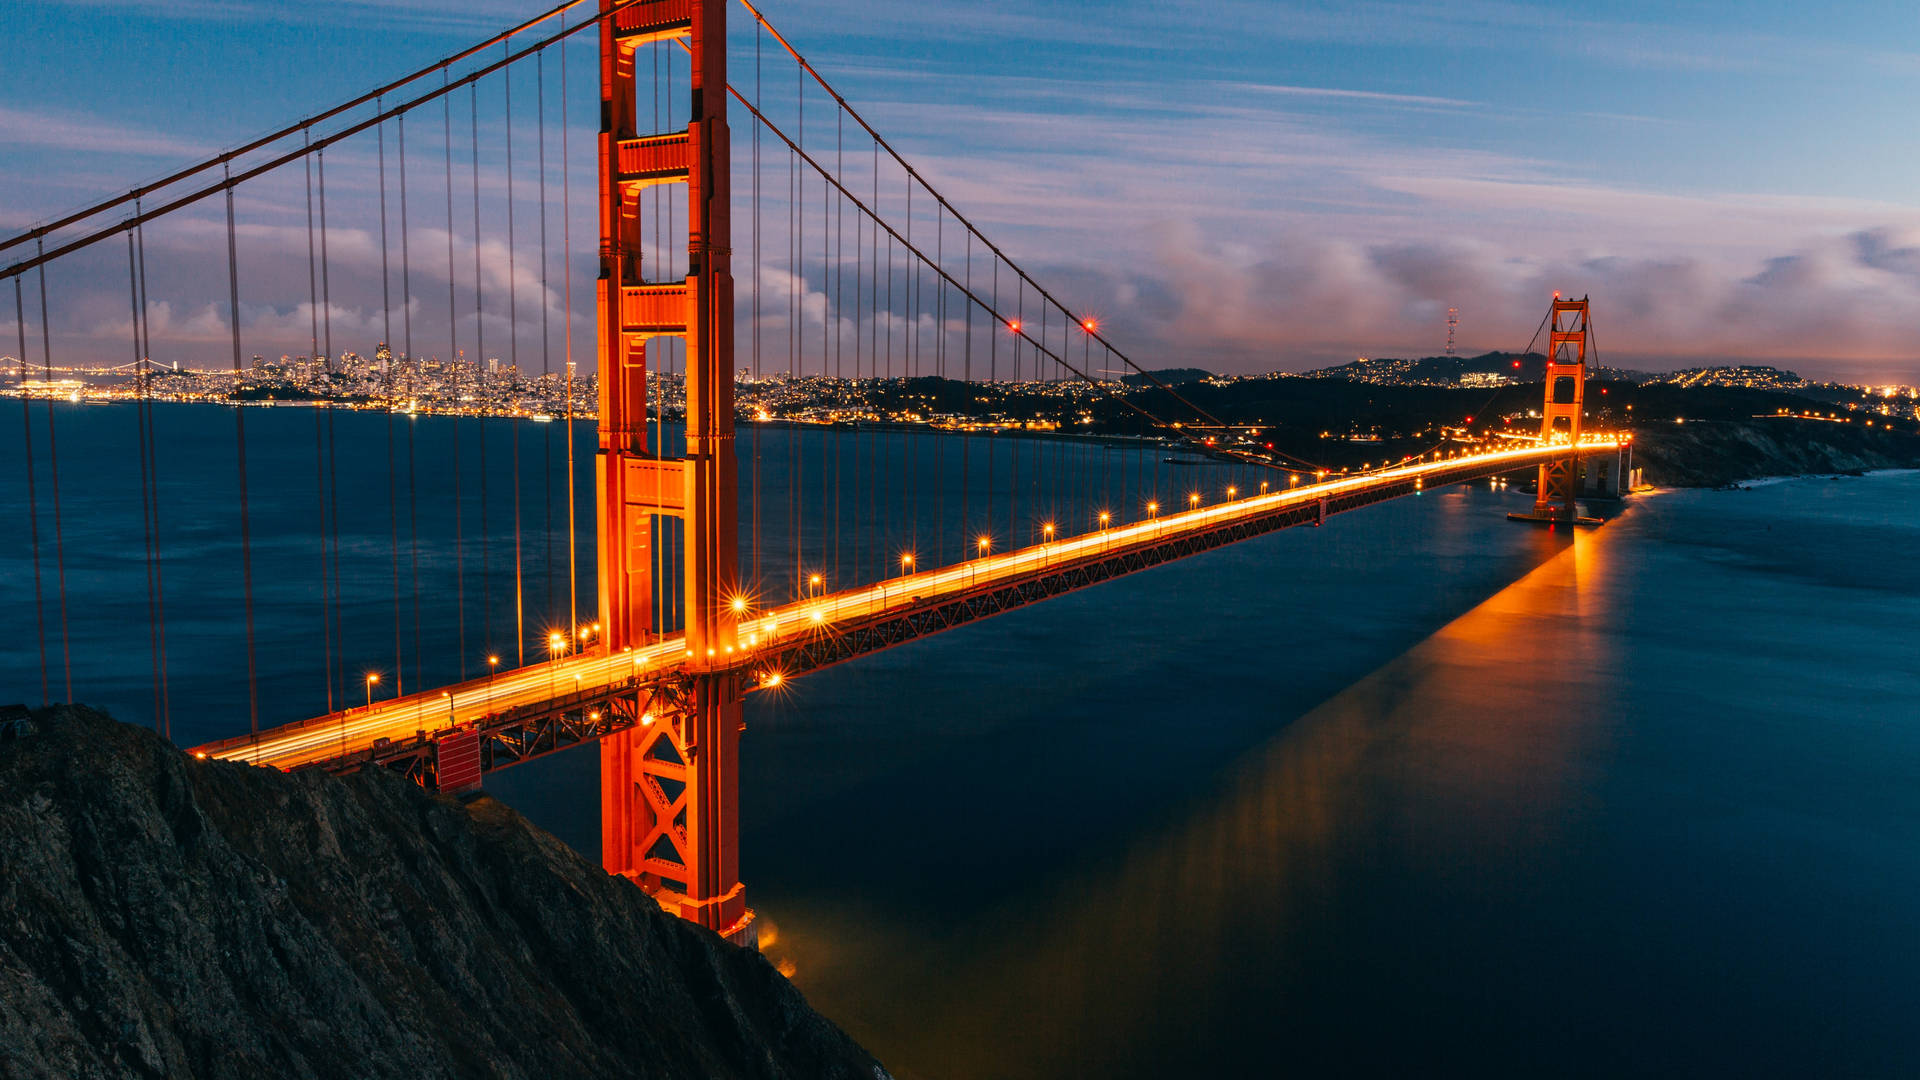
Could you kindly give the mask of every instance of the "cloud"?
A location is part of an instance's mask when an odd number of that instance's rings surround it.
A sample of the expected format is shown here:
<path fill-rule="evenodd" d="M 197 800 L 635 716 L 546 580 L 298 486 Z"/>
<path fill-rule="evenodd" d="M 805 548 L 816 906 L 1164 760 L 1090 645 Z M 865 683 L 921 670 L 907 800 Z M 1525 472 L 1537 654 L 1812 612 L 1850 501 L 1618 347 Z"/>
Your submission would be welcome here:
<path fill-rule="evenodd" d="M 1438 351 L 1447 306 L 1462 310 L 1462 338 L 1473 349 L 1522 349 L 1553 289 L 1591 296 L 1602 358 L 1619 364 L 1652 361 L 1661 366 L 1737 358 L 1793 360 L 1822 357 L 1874 365 L 1912 363 L 1911 326 L 1920 320 L 1920 284 L 1907 248 L 1891 268 L 1884 264 L 1886 230 L 1869 230 L 1838 238 L 1823 238 L 1752 264 L 1687 255 L 1658 258 L 1567 254 L 1515 259 L 1503 249 L 1468 242 L 1365 245 L 1331 239 L 1276 245 L 1250 266 L 1215 258 L 1207 240 L 1189 231 L 1164 234 L 1160 256 L 1171 269 L 1179 305 L 1171 325 L 1209 327 L 1217 358 L 1271 367 L 1278 360 L 1326 362 L 1362 355 L 1428 355 Z"/>
<path fill-rule="evenodd" d="M 98 116 L 75 110 L 42 110 L 0 105 L 0 141 L 15 148 L 28 147 L 99 154 L 178 158 L 205 156 L 216 151 L 202 144 L 146 129 L 124 127 Z"/>

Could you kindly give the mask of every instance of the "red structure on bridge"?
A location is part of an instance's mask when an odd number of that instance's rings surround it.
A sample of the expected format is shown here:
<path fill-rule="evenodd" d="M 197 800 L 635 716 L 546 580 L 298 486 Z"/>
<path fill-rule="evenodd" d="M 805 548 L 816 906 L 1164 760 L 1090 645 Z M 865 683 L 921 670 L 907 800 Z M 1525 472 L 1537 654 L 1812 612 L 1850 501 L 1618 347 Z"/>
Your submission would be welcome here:
<path fill-rule="evenodd" d="M 600 273 L 597 291 L 601 420 L 596 471 L 600 610 L 607 648 L 615 652 L 649 643 L 654 592 L 652 548 L 656 518 L 668 516 L 684 520 L 684 623 L 687 656 L 681 706 L 601 740 L 602 860 L 608 871 L 630 877 L 679 914 L 736 940 L 752 938 L 751 921 L 738 875 L 738 764 L 743 690 L 735 670 L 738 510 L 733 391 L 734 290 L 731 246 L 725 16 L 727 0 L 658 0 L 626 7 L 600 23 L 602 128 L 599 138 Z M 635 48 L 661 41 L 683 41 L 688 49 L 691 119 L 683 132 L 638 132 Z M 646 381 L 649 341 L 677 337 L 686 343 L 686 457 L 666 459 L 658 435 L 649 446 Z M 680 185 L 685 193 L 687 275 L 680 281 L 648 280 L 642 258 L 642 191 L 653 185 Z M 602 13 L 614 13 L 614 0 L 601 0 Z"/>

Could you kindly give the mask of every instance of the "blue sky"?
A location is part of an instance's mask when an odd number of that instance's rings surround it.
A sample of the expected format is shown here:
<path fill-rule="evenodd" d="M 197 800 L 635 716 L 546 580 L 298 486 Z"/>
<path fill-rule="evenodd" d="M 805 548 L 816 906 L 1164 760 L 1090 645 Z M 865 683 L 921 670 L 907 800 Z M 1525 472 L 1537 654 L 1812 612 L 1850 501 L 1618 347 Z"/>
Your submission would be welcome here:
<path fill-rule="evenodd" d="M 1473 349 L 1521 346 L 1552 288 L 1593 294 L 1604 357 L 1645 367 L 1750 358 L 1848 378 L 1920 380 L 1920 206 L 1913 183 L 1920 161 L 1908 114 L 1920 85 L 1920 6 L 1898 3 L 1512 3 L 1003 0 L 768 2 L 768 16 L 943 189 L 1015 255 L 1103 320 L 1139 360 L 1247 371 L 1439 350 L 1448 305 L 1462 308 L 1462 343 Z M 507 0 L 462 3 L 14 0 L 0 15 L 9 60 L 0 95 L 0 227 L 11 229 L 325 106 L 504 27 L 535 8 Z M 743 15 L 734 25 L 734 82 L 750 81 L 754 41 Z"/>

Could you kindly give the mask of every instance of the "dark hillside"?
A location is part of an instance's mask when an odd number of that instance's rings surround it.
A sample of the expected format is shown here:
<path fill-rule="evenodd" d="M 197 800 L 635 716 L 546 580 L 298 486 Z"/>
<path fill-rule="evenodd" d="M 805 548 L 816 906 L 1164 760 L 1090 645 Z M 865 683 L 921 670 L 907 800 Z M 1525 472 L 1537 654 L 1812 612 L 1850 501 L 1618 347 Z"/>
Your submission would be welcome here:
<path fill-rule="evenodd" d="M 342 1078 L 830 1077 L 869 1080 L 886 1075 L 848 1036 L 817 1014 L 763 958 L 662 913 L 652 901 L 486 797 L 462 806 L 378 769 L 341 779 L 191 759 L 153 735 L 82 708 L 60 706 L 33 714 L 24 733 L 0 735 L 0 1078 Z"/>

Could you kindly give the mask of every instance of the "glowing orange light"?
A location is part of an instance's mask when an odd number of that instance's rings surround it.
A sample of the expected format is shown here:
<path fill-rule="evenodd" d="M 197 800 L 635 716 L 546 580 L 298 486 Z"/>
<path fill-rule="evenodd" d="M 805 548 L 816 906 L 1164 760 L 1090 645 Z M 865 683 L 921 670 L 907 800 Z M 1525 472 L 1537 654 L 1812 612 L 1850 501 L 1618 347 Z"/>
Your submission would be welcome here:
<path fill-rule="evenodd" d="M 1020 333 L 1022 326 L 1020 320 L 1016 319 L 1008 320 L 1008 327 L 1011 333 Z"/>
<path fill-rule="evenodd" d="M 1097 329 L 1097 321 L 1091 317 L 1084 320 L 1082 325 L 1085 330 L 1090 333 Z"/>
<path fill-rule="evenodd" d="M 735 597 L 731 603 L 732 610 L 736 613 L 744 613 L 747 608 L 747 602 L 745 597 Z"/>

